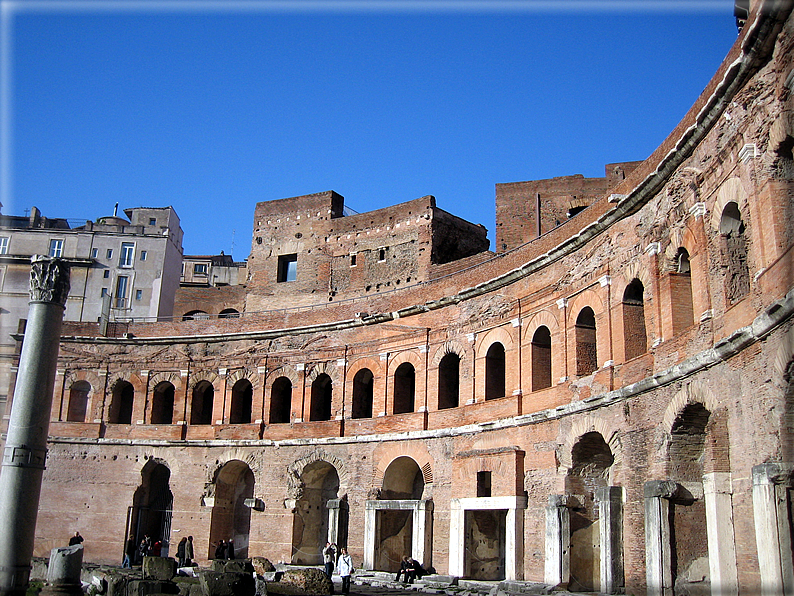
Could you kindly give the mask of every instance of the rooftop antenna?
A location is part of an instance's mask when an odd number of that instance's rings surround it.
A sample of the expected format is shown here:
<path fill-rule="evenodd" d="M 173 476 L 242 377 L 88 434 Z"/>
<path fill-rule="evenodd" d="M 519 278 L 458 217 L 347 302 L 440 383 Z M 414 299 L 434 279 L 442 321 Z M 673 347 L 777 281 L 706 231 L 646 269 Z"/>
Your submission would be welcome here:
<path fill-rule="evenodd" d="M 116 217 L 117 215 L 119 203 L 117 201 L 115 204 L 113 215 L 113 217 Z"/>
<path fill-rule="evenodd" d="M 231 250 L 230 254 L 232 257 L 233 259 L 233 253 L 235 244 L 234 240 L 235 234 L 235 230 L 233 230 L 232 235 Z"/>

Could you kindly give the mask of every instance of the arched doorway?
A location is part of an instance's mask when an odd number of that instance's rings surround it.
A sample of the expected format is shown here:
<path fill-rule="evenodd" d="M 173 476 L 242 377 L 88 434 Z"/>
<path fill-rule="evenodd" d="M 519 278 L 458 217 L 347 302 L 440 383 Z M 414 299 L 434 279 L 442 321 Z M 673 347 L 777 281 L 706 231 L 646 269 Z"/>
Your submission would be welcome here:
<path fill-rule="evenodd" d="M 604 523 L 596 497 L 598 489 L 607 487 L 609 470 L 615 459 L 609 447 L 600 433 L 593 431 L 581 436 L 572 448 L 572 464 L 565 479 L 566 494 L 575 496 L 582 500 L 570 513 L 570 577 L 569 590 L 589 592 L 600 590 L 601 524 Z"/>
<path fill-rule="evenodd" d="M 169 486 L 170 476 L 170 469 L 162 462 L 151 458 L 144 466 L 141 472 L 141 483 L 134 493 L 132 505 L 128 510 L 127 536 L 133 535 L 137 544 L 146 536 L 150 537 L 153 543 L 159 540 L 163 544 L 162 556 L 168 556 L 173 504 L 173 496 Z"/>
<path fill-rule="evenodd" d="M 215 547 L 221 540 L 233 540 L 236 558 L 244 558 L 248 556 L 251 511 L 244 501 L 253 497 L 254 485 L 254 477 L 253 473 L 247 464 L 237 459 L 226 463 L 218 470 L 215 480 L 215 493 L 211 516 L 208 557 L 213 558 Z"/>
<path fill-rule="evenodd" d="M 301 497 L 296 501 L 293 518 L 293 534 L 292 563 L 313 565 L 322 563 L 321 550 L 328 539 L 329 501 L 337 499 L 340 483 L 336 468 L 328 462 L 320 460 L 306 466 L 300 476 L 302 487 Z M 338 537 L 339 544 L 347 541 Z"/>
<path fill-rule="evenodd" d="M 377 511 L 376 520 L 375 569 L 396 572 L 403 556 L 408 555 L 418 558 L 420 553 L 413 553 L 414 526 L 413 521 L 413 509 L 385 508 Z M 417 501 L 421 499 L 424 489 L 424 477 L 418 464 L 411 457 L 401 456 L 390 463 L 384 474 L 380 496 L 380 500 L 389 501 Z"/>

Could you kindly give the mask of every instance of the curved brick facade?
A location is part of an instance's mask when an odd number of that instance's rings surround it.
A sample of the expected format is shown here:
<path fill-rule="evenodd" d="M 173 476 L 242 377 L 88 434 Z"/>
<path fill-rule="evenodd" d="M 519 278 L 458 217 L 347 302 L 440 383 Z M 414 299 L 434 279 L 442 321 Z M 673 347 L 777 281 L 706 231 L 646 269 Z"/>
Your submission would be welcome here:
<path fill-rule="evenodd" d="M 422 272 L 422 282 L 364 292 L 353 274 L 344 278 L 347 290 L 327 301 L 327 289 L 313 279 L 292 310 L 267 309 L 275 282 L 257 268 L 256 259 L 274 260 L 280 240 L 265 232 L 268 204 L 257 206 L 247 312 L 235 319 L 131 324 L 126 338 L 99 337 L 91 325 L 65 324 L 36 547 L 42 555 L 77 529 L 85 536 L 87 560 L 120 562 L 125 532 L 194 536 L 200 561 L 212 555 L 215 541 L 232 537 L 240 553 L 298 562 L 316 562 L 326 537 L 347 543 L 358 567 L 390 569 L 408 552 L 444 573 L 482 579 L 518 579 L 568 585 L 570 589 L 661 593 L 707 586 L 716 594 L 789 591 L 792 469 L 794 450 L 792 239 L 794 109 L 792 67 L 794 28 L 787 2 L 754 2 L 754 12 L 720 70 L 679 126 L 650 158 L 610 178 L 585 210 L 536 236 L 532 216 L 498 222 L 507 250 L 448 263 L 407 255 Z M 68 422 L 71 400 L 87 399 L 85 422 Z M 387 222 L 370 222 L 360 213 L 361 226 L 388 238 Z M 434 246 L 429 223 L 410 250 Z M 284 307 L 287 284 L 273 289 L 278 308 Z M 335 259 L 356 251 L 341 240 Z M 336 194 L 309 196 L 330 201 L 337 215 Z M 510 202 L 521 201 L 519 185 L 510 188 Z M 329 229 L 343 225 L 336 217 L 321 224 Z M 555 188 L 554 200 L 577 194 Z M 530 195 L 549 184 L 528 184 Z M 414 208 L 435 209 L 424 198 Z M 391 241 L 378 239 L 367 251 Z"/>

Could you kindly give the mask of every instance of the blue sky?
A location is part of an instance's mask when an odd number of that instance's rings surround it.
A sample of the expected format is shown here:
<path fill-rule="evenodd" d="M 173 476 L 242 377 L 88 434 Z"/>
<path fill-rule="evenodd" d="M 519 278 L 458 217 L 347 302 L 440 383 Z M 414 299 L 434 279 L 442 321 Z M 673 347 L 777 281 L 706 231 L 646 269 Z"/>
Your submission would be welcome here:
<path fill-rule="evenodd" d="M 627 0 L 355 1 L 208 1 L 2 0 L 2 213 L 21 215 L 34 204 L 47 216 L 83 220 L 111 214 L 114 207 L 173 206 L 182 220 L 185 254 L 230 253 L 239 261 L 249 255 L 255 202 L 331 190 L 341 193 L 351 209 L 363 212 L 433 194 L 439 207 L 488 228 L 493 247 L 495 184 L 575 174 L 603 176 L 605 163 L 645 159 L 675 126 L 711 78 L 737 36 L 730 0 Z"/>

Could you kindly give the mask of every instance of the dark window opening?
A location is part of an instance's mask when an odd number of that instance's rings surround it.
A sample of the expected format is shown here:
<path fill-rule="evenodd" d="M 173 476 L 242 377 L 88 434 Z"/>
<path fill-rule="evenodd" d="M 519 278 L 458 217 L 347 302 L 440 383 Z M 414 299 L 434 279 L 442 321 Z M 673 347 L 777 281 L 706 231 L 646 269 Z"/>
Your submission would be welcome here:
<path fill-rule="evenodd" d="M 594 312 L 591 307 L 584 307 L 580 312 L 577 318 L 575 326 L 576 348 L 576 367 L 577 375 L 582 376 L 588 375 L 596 371 L 598 367 L 597 360 L 596 329 L 596 324 Z"/>
<path fill-rule="evenodd" d="M 269 420 L 271 424 L 282 423 L 289 423 L 291 418 L 292 383 L 288 377 L 280 377 L 273 382 L 271 389 L 270 415 Z"/>
<path fill-rule="evenodd" d="M 479 471 L 477 474 L 477 497 L 492 497 L 492 487 L 491 483 L 492 477 L 491 471 Z"/>
<path fill-rule="evenodd" d="M 496 342 L 489 347 L 486 357 L 486 367 L 485 380 L 486 384 L 485 391 L 485 399 L 488 400 L 505 396 L 505 374 L 506 370 L 505 363 L 505 351 L 502 343 Z"/>
<path fill-rule="evenodd" d="M 207 381 L 200 381 L 195 387 L 192 395 L 190 424 L 195 425 L 208 425 L 212 423 L 214 396 L 214 388 L 212 384 Z"/>
<path fill-rule="evenodd" d="M 409 363 L 404 361 L 396 370 L 394 374 L 394 395 L 393 414 L 399 414 L 413 412 L 415 409 L 415 368 Z"/>
<path fill-rule="evenodd" d="M 252 410 L 253 388 L 250 382 L 246 379 L 240 379 L 234 385 L 232 389 L 232 394 L 229 420 L 230 424 L 250 424 L 252 421 Z"/>
<path fill-rule="evenodd" d="M 438 410 L 458 407 L 459 403 L 460 382 L 459 377 L 460 357 L 454 353 L 449 353 L 444 356 L 439 364 L 438 373 Z"/>
<path fill-rule="evenodd" d="M 277 282 L 281 283 L 284 282 L 291 282 L 296 280 L 297 276 L 297 254 L 291 254 L 289 255 L 280 255 L 278 258 L 278 265 Z"/>
<path fill-rule="evenodd" d="M 332 407 L 332 381 L 328 374 L 322 373 L 314 381 L 311 388 L 310 421 L 327 421 L 331 419 Z"/>
<path fill-rule="evenodd" d="M 636 357 L 646 352 L 647 346 L 643 297 L 644 288 L 640 280 L 635 278 L 626 288 L 623 299 L 623 318 L 625 359 L 628 360 Z"/>
<path fill-rule="evenodd" d="M 112 393 L 111 402 L 108 414 L 108 419 L 109 423 L 118 424 L 131 424 L 132 420 L 134 396 L 134 388 L 128 381 L 118 381 L 114 387 Z"/>
<path fill-rule="evenodd" d="M 151 415 L 150 424 L 173 424 L 174 398 L 175 389 L 173 385 L 169 382 L 162 382 L 155 387 L 152 398 Z"/>
<path fill-rule="evenodd" d="M 351 415 L 353 419 L 366 418 L 371 418 L 373 414 L 373 400 L 374 378 L 372 372 L 368 369 L 363 369 L 358 371 L 354 378 L 353 383 L 352 410 Z"/>
<path fill-rule="evenodd" d="M 551 337 L 549 329 L 545 326 L 540 326 L 534 333 L 531 345 L 532 387 L 533 391 L 547 388 L 552 386 L 552 369 L 551 364 L 552 360 Z"/>

